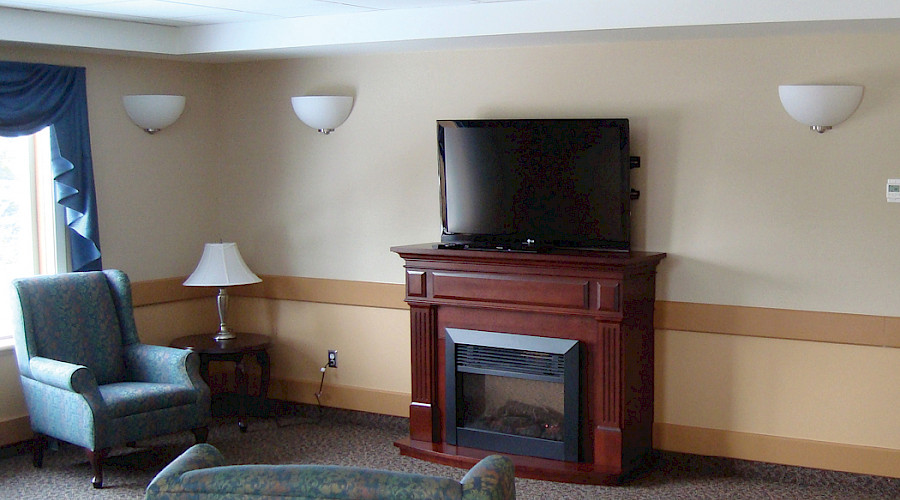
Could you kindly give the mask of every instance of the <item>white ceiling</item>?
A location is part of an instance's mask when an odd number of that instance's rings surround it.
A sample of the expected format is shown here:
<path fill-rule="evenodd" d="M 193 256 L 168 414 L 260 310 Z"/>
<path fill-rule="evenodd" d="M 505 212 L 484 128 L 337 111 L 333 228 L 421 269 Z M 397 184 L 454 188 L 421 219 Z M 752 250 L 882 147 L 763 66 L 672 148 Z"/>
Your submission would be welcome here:
<path fill-rule="evenodd" d="M 227 60 L 323 54 L 348 51 L 423 50 L 447 48 L 588 42 L 642 38 L 697 36 L 726 36 L 848 30 L 900 30 L 900 1 L 828 0 L 375 0 L 0 0 L 0 43 L 20 43 L 107 50 L 198 60 Z"/>
<path fill-rule="evenodd" d="M 528 1 L 524 0 L 0 0 L 0 6 L 13 8 L 137 22 L 167 26 L 189 26 L 234 23 L 241 23 L 303 17 L 361 13 L 375 11 L 424 8 L 497 2 Z"/>

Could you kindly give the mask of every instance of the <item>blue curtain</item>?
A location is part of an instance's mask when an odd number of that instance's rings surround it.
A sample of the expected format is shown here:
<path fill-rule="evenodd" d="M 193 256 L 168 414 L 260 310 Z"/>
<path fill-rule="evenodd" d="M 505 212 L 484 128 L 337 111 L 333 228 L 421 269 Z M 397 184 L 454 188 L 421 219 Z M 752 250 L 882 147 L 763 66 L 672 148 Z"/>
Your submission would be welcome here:
<path fill-rule="evenodd" d="M 10 137 L 33 134 L 50 125 L 52 169 L 55 182 L 57 202 L 66 208 L 66 224 L 70 228 L 71 267 L 73 271 L 101 270 L 102 266 L 99 240 L 98 219 L 94 186 L 87 107 L 85 68 L 0 61 L 0 135 Z"/>

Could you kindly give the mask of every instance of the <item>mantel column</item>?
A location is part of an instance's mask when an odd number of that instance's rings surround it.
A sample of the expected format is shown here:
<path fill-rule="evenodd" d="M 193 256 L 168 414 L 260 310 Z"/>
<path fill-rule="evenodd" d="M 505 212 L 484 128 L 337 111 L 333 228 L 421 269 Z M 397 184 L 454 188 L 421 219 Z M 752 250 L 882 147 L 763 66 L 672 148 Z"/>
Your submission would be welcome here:
<path fill-rule="evenodd" d="M 411 342 L 412 400 L 410 407 L 410 439 L 437 443 L 441 441 L 439 406 L 437 402 L 438 393 L 436 385 L 439 379 L 437 371 L 437 340 L 435 308 L 430 306 L 411 306 Z"/>
<path fill-rule="evenodd" d="M 593 412 L 596 422 L 594 430 L 594 463 L 602 467 L 608 467 L 612 464 L 621 469 L 621 458 L 623 450 L 622 425 L 622 371 L 623 373 L 620 327 L 616 324 L 599 322 L 599 343 L 595 353 L 594 371 L 598 387 L 592 399 L 595 408 Z"/>

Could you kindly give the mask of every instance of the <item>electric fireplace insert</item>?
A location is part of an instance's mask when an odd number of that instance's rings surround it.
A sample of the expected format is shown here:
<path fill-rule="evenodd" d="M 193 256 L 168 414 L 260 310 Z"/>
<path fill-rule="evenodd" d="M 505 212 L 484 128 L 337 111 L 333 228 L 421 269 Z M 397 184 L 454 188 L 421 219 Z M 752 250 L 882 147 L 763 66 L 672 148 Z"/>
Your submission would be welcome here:
<path fill-rule="evenodd" d="M 578 340 L 460 329 L 446 328 L 446 376 L 447 440 L 449 444 L 515 454 L 576 462 L 579 458 L 580 353 Z"/>

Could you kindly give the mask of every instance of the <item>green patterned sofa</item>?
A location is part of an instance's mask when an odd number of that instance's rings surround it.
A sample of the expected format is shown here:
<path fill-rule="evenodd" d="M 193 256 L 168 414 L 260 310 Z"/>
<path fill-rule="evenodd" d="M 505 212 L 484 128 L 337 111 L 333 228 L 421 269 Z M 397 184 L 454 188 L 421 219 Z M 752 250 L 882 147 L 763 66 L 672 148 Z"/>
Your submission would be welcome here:
<path fill-rule="evenodd" d="M 427 499 L 502 500 L 515 499 L 514 466 L 508 458 L 494 454 L 480 461 L 459 481 L 431 476 L 349 467 L 318 465 L 225 465 L 225 460 L 216 448 L 208 444 L 198 444 L 191 447 L 162 470 L 147 487 L 146 499 L 160 500 L 265 499 L 339 499 L 376 500 L 399 499 L 410 500 Z"/>

